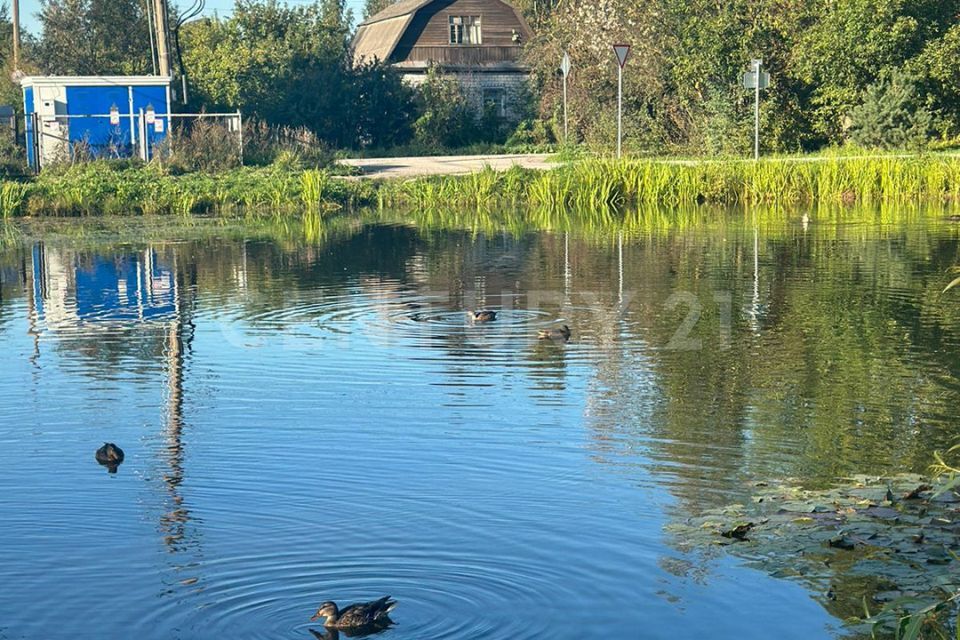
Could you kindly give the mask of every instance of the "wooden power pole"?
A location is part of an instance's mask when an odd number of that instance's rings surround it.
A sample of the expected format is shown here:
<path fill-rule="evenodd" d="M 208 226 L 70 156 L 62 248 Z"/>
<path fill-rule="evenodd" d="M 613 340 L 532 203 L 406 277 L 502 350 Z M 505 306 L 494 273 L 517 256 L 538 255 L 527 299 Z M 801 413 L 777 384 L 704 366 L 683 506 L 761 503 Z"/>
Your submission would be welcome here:
<path fill-rule="evenodd" d="M 156 34 L 157 51 L 158 61 L 158 69 L 161 76 L 171 76 L 171 63 L 169 41 L 168 9 L 166 0 L 153 0 L 154 18 L 154 23 Z"/>
<path fill-rule="evenodd" d="M 12 10 L 13 44 L 12 42 L 13 49 L 12 53 L 13 57 L 13 67 L 12 72 L 16 75 L 19 70 L 20 56 L 20 34 L 19 11 L 19 0 L 12 0 Z"/>

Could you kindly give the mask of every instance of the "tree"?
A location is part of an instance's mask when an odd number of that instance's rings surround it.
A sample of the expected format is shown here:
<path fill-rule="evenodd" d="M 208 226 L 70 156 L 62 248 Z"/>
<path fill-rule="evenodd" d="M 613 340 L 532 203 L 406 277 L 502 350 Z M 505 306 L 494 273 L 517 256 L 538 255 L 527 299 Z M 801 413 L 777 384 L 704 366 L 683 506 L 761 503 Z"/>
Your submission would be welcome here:
<path fill-rule="evenodd" d="M 363 11 L 363 19 L 366 20 L 375 15 L 384 9 L 396 3 L 397 0 L 365 0 Z"/>
<path fill-rule="evenodd" d="M 273 124 L 309 128 L 322 140 L 335 147 L 375 146 L 401 144 L 409 138 L 413 104 L 412 91 L 402 85 L 398 72 L 381 64 L 369 64 L 354 68 L 347 36 L 352 19 L 342 0 L 326 0 L 303 6 L 289 6 L 274 0 L 238 0 L 232 15 L 226 19 L 206 19 L 185 25 L 181 35 L 184 64 L 192 86 L 193 109 L 237 109 Z"/>
<path fill-rule="evenodd" d="M 893 70 L 883 74 L 880 79 L 866 89 L 863 103 L 851 111 L 851 140 L 860 146 L 887 149 L 920 148 L 926 144 L 933 118 L 923 105 L 918 93 L 915 79 L 903 71 Z"/>
<path fill-rule="evenodd" d="M 141 74 L 152 71 L 148 21 L 145 12 L 146 6 L 142 0 L 41 0 L 39 19 L 42 33 L 35 60 L 43 73 L 67 75 Z"/>

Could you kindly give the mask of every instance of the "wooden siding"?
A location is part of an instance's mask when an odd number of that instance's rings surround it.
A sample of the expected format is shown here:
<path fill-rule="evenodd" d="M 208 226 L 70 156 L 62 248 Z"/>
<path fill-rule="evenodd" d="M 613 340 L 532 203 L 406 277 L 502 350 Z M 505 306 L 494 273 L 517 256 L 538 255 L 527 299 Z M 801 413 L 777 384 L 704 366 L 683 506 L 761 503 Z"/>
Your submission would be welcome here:
<path fill-rule="evenodd" d="M 518 61 L 522 50 L 520 46 L 414 46 L 407 52 L 403 62 L 434 62 L 444 66 L 465 66 L 513 63 Z"/>
<path fill-rule="evenodd" d="M 499 0 L 437 0 L 416 13 L 394 50 L 390 61 L 396 63 L 407 61 L 432 61 L 451 64 L 474 64 L 486 57 L 488 62 L 514 61 L 518 57 L 520 48 L 513 40 L 514 32 L 520 35 L 521 43 L 525 43 L 530 35 L 525 25 L 518 17 L 513 8 Z M 482 45 L 450 45 L 449 40 L 449 20 L 450 16 L 477 16 L 481 17 Z M 427 54 L 435 57 L 426 58 Z"/>

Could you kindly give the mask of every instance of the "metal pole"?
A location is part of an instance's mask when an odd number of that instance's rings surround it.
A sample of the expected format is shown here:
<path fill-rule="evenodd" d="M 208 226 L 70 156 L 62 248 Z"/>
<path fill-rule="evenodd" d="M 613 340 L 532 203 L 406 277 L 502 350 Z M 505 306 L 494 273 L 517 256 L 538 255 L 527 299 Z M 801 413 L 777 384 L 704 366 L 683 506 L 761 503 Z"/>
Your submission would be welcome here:
<path fill-rule="evenodd" d="M 563 94 L 564 116 L 564 143 L 566 144 L 568 141 L 568 114 L 567 91 L 567 78 L 568 74 L 564 72 L 563 81 Z"/>
<path fill-rule="evenodd" d="M 19 6 L 19 0 L 12 0 L 12 29 L 13 27 L 12 40 L 13 72 L 16 73 L 19 69 L 20 39 Z"/>
<path fill-rule="evenodd" d="M 755 61 L 755 117 L 755 134 L 754 157 L 755 161 L 759 160 L 759 115 L 760 95 L 761 73 L 761 62 L 759 59 Z"/>
<path fill-rule="evenodd" d="M 618 72 L 618 113 L 617 156 L 618 160 L 621 156 L 622 152 L 622 102 L 623 80 L 623 66 L 620 64 Z"/>
<path fill-rule="evenodd" d="M 242 128 L 243 126 L 242 115 L 239 109 L 237 112 L 238 123 L 239 139 L 239 144 L 240 164 L 242 167 L 244 163 L 243 150 L 243 132 Z"/>
<path fill-rule="evenodd" d="M 140 154 L 141 158 L 144 162 L 148 162 L 146 140 L 146 127 L 144 113 L 142 107 L 139 111 L 139 122 L 140 144 Z"/>
<path fill-rule="evenodd" d="M 131 147 L 136 146 L 135 118 L 134 111 L 134 104 L 133 91 L 132 86 L 128 88 L 129 117 L 130 125 L 130 133 Z"/>

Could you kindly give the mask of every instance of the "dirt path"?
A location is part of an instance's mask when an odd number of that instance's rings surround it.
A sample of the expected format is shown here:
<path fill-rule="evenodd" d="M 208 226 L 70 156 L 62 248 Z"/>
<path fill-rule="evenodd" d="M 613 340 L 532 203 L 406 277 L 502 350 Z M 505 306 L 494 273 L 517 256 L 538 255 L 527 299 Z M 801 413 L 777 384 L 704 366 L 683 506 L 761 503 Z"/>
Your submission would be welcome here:
<path fill-rule="evenodd" d="M 544 170 L 558 166 L 548 161 L 549 154 L 523 154 L 519 155 L 449 156 L 405 157 L 340 160 L 342 164 L 354 166 L 363 169 L 365 178 L 400 178 L 433 175 L 456 175 L 472 173 L 489 166 L 496 170 L 506 170 L 517 164 L 523 168 Z"/>

